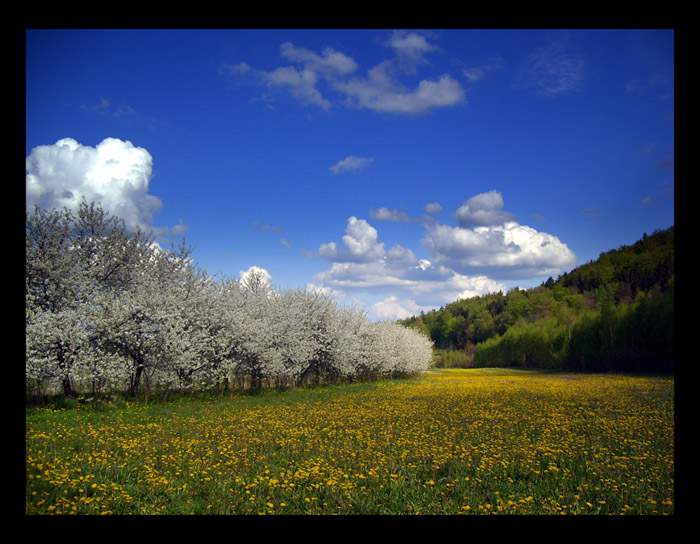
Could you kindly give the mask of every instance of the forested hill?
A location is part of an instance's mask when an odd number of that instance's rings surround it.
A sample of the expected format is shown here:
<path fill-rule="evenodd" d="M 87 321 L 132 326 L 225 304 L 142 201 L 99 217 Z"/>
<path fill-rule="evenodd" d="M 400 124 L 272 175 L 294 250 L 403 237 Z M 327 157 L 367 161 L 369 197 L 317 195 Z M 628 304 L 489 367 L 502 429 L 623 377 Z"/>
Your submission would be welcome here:
<path fill-rule="evenodd" d="M 644 236 L 635 243 L 602 253 L 599 258 L 534 288 L 511 290 L 453 302 L 439 309 L 403 320 L 403 324 L 420 329 L 432 339 L 437 351 L 436 363 L 440 366 L 512 366 L 546 368 L 565 368 L 578 370 L 673 371 L 674 283 L 674 226 Z"/>
<path fill-rule="evenodd" d="M 647 292 L 654 289 L 666 290 L 674 275 L 674 226 L 667 229 L 655 232 L 650 236 L 644 235 L 642 239 L 633 244 L 603 253 L 597 260 L 580 266 L 571 271 L 560 276 L 556 283 L 568 289 L 583 293 L 595 291 L 600 285 L 607 285 L 614 290 L 616 303 L 630 303 L 639 292 Z M 554 282 L 545 282 L 545 286 L 553 286 Z"/>

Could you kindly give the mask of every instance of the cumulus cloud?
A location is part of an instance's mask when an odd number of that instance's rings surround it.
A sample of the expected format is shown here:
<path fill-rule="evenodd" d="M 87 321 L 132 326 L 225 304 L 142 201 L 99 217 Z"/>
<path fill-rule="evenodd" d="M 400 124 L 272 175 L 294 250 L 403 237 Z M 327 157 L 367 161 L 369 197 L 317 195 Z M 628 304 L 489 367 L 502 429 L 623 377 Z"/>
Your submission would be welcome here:
<path fill-rule="evenodd" d="M 495 277 L 534 277 L 559 274 L 562 270 L 575 266 L 576 258 L 573 252 L 555 236 L 537 231 L 530 227 L 511 221 L 501 225 L 481 226 L 473 229 L 443 225 L 430 226 L 421 242 L 428 249 L 434 262 L 447 266 L 457 271 L 468 274 L 483 272 Z"/>
<path fill-rule="evenodd" d="M 357 156 L 353 156 L 351 155 L 337 162 L 337 163 L 330 167 L 330 170 L 335 174 L 346 172 L 357 172 L 370 166 L 374 162 L 374 158 L 368 158 Z"/>
<path fill-rule="evenodd" d="M 271 284 L 272 276 L 266 269 L 253 265 L 246 270 L 239 272 L 239 276 L 241 283 L 246 285 L 254 279 L 258 281 L 263 285 L 269 287 Z"/>
<path fill-rule="evenodd" d="M 418 259 L 412 250 L 398 244 L 386 250 L 383 242 L 379 242 L 377 230 L 365 221 L 350 217 L 343 241 L 346 247 L 340 247 L 334 242 L 321 245 L 317 254 L 331 262 L 330 268 L 316 275 L 315 284 L 346 293 L 354 291 L 377 293 L 391 292 L 403 300 L 402 306 L 408 310 L 411 306 L 406 301 L 431 307 L 453 301 L 459 298 L 481 295 L 494 291 L 503 290 L 505 286 L 484 276 L 467 277 L 444 266 L 434 266 L 426 259 Z"/>
<path fill-rule="evenodd" d="M 163 207 L 160 198 L 148 193 L 153 171 L 153 158 L 146 149 L 134 146 L 131 142 L 112 138 L 105 139 L 95 147 L 85 146 L 70 138 L 64 138 L 52 145 L 44 145 L 34 148 L 26 159 L 26 208 L 31 211 L 35 205 L 46 209 L 66 207 L 76 211 L 83 197 L 87 202 L 99 202 L 108 213 L 124 219 L 126 226 L 132 229 L 138 227 L 147 231 L 154 230 L 162 234 L 167 234 L 168 229 L 156 229 L 152 226 L 154 215 Z M 172 234 L 181 234 L 188 228 L 181 222 L 172 229 Z"/>
<path fill-rule="evenodd" d="M 353 216 L 348 219 L 346 230 L 346 235 L 341 238 L 346 247 L 340 247 L 334 242 L 327 243 L 321 245 L 318 252 L 319 256 L 329 260 L 338 261 L 346 261 L 363 262 L 375 260 L 383 258 L 385 254 L 384 243 L 378 243 L 378 235 L 377 230 L 364 220 Z"/>
<path fill-rule="evenodd" d="M 420 241 L 431 258 L 418 258 L 411 248 L 396 244 L 388 250 L 380 240 L 377 229 L 366 221 L 353 216 L 349 218 L 342 244 L 331 242 L 321 245 L 317 254 L 331 262 L 330 267 L 314 276 L 314 284 L 347 293 L 366 293 L 380 297 L 380 301 L 370 308 L 370 313 L 378 318 L 391 315 L 397 318 L 418 313 L 421 308 L 436 307 L 457 300 L 507 290 L 504 280 L 537 278 L 556 275 L 575 266 L 576 255 L 557 237 L 507 219 L 512 216 L 502 211 L 503 199 L 499 192 L 493 191 L 469 198 L 455 215 L 464 225 L 453 226 L 424 221 L 424 235 Z M 380 209 L 373 215 L 386 220 L 400 217 L 395 210 Z M 436 212 L 438 206 L 429 208 Z"/>
<path fill-rule="evenodd" d="M 460 226 L 487 225 L 492 225 L 501 224 L 513 220 L 512 214 L 502 211 L 504 204 L 502 196 L 500 192 L 494 190 L 489 192 L 480 194 L 470 198 L 456 211 L 454 215 Z"/>
<path fill-rule="evenodd" d="M 415 32 L 395 31 L 386 42 L 394 52 L 394 57 L 382 61 L 368 70 L 366 76 L 354 76 L 358 68 L 357 61 L 345 54 L 326 46 L 320 53 L 286 42 L 280 46 L 280 56 L 296 65 L 279 67 L 271 71 L 256 70 L 244 62 L 223 65 L 223 70 L 237 76 L 253 77 L 270 89 L 277 88 L 286 88 L 293 97 L 305 105 L 312 105 L 328 110 L 336 104 L 385 113 L 410 114 L 422 114 L 433 108 L 454 106 L 464 101 L 464 92 L 460 84 L 448 74 L 420 80 L 415 88 L 406 87 L 401 80 L 401 76 L 415 73 L 419 67 L 427 65 L 425 55 L 440 50 L 437 46 L 429 43 L 426 35 Z"/>

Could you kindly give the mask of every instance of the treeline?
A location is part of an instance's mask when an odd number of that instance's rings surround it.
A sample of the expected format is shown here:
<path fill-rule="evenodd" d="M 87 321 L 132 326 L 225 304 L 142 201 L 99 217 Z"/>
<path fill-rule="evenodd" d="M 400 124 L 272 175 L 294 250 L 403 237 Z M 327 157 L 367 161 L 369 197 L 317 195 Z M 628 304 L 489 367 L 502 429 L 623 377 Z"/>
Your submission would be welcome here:
<path fill-rule="evenodd" d="M 589 371 L 674 371 L 674 227 L 645 236 L 634 244 L 603 253 L 599 258 L 532 289 L 517 289 L 457 301 L 437 310 L 404 320 L 404 324 L 421 330 L 434 341 L 438 366 L 511 366 L 535 368 L 553 368 Z"/>
<path fill-rule="evenodd" d="M 122 391 L 134 397 L 155 391 L 252 389 L 347 381 L 361 381 L 412 375 L 430 367 L 433 346 L 426 336 L 395 322 L 370 322 L 360 310 L 341 307 L 330 297 L 309 290 L 276 290 L 256 272 L 241 279 L 210 276 L 200 270 L 190 257 L 192 249 L 182 245 L 163 250 L 141 231 L 128 233 L 122 220 L 103 211 L 100 206 L 83 202 L 77 212 L 37 209 L 26 217 L 26 389 L 28 400 L 58 391 L 69 397 L 79 392 L 97 395 Z"/>

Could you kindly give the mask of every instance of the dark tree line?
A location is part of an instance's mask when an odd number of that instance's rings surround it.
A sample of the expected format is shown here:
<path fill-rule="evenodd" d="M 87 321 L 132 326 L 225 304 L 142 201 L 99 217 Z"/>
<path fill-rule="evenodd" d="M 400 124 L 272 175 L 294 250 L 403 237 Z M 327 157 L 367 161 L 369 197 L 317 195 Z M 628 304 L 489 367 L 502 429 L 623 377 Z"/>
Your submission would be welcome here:
<path fill-rule="evenodd" d="M 514 289 L 505 294 L 500 292 L 453 302 L 440 309 L 407 319 L 403 322 L 428 334 L 435 344 L 437 364 L 443 366 L 512 366 L 536 368 L 561 368 L 588 371 L 672 371 L 674 364 L 674 227 L 645 235 L 636 243 L 603 253 L 599 258 L 532 289 Z"/>

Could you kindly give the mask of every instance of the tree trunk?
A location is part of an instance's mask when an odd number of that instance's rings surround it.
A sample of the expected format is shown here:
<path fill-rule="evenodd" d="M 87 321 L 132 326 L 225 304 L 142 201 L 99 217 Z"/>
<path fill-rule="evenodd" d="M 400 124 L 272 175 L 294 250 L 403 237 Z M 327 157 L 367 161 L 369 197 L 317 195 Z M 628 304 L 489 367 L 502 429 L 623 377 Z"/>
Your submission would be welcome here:
<path fill-rule="evenodd" d="M 57 350 L 58 366 L 65 374 L 62 383 L 64 394 L 67 397 L 72 397 L 74 392 L 69 372 L 72 361 L 72 357 L 64 347 L 62 342 L 59 340 L 57 344 Z"/>
<path fill-rule="evenodd" d="M 66 376 L 62 381 L 64 394 L 67 397 L 72 397 L 74 392 L 73 390 L 72 383 L 70 376 Z"/>
<path fill-rule="evenodd" d="M 131 377 L 130 384 L 129 395 L 132 397 L 136 397 L 137 393 L 142 377 L 144 369 L 144 360 L 143 355 L 139 353 L 135 358 L 136 367 Z"/>

